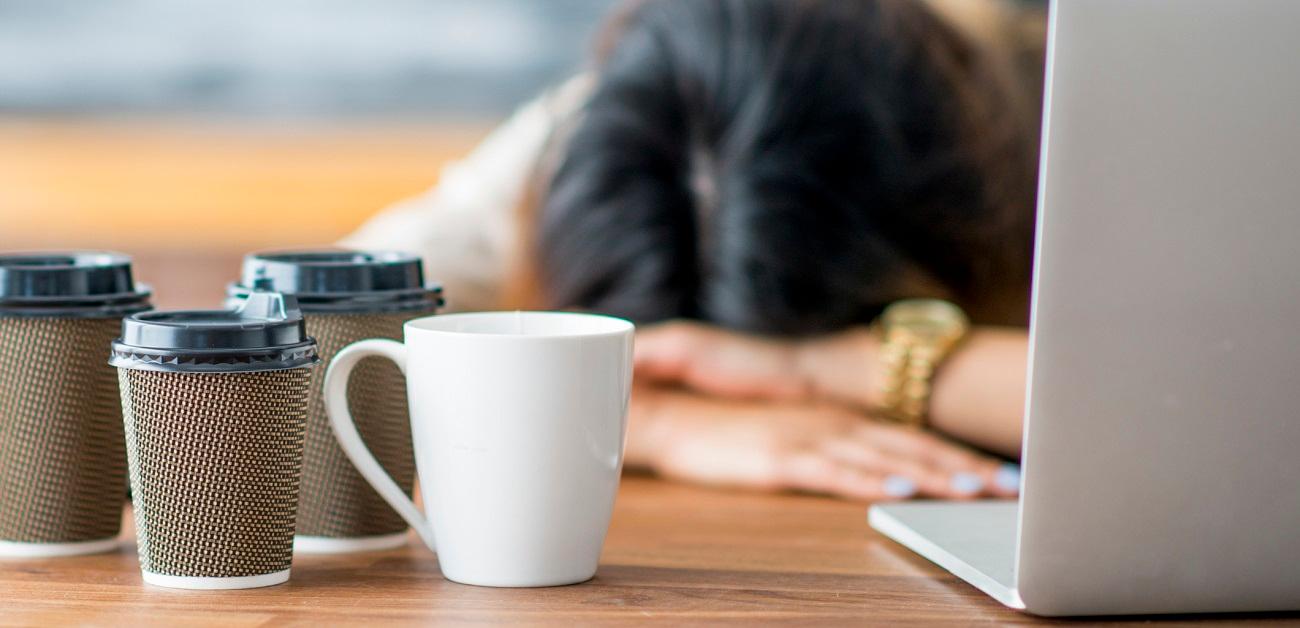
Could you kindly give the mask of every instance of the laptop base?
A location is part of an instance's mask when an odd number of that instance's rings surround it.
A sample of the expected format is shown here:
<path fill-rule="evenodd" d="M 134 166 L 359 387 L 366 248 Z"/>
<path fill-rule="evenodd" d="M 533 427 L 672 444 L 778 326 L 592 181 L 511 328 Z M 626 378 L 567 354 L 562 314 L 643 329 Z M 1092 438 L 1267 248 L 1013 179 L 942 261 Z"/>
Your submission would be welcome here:
<path fill-rule="evenodd" d="M 1024 611 L 1025 607 L 1015 587 L 1015 571 L 1018 506 L 1017 501 L 982 501 L 978 502 L 911 502 L 874 505 L 869 509 L 868 518 L 872 528 L 924 557 L 969 583 L 1008 607 Z"/>

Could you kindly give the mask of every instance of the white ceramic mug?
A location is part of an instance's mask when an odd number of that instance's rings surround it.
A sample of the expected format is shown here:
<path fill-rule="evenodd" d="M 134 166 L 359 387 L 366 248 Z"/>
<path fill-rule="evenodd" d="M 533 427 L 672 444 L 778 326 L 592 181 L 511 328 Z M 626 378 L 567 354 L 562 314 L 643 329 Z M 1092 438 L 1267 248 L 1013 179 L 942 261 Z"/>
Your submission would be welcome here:
<path fill-rule="evenodd" d="M 405 344 L 385 339 L 364 340 L 345 347 L 331 362 L 324 383 L 327 412 L 341 446 L 363 476 L 438 554 L 444 577 L 465 584 L 511 587 L 553 586 L 585 581 L 594 576 L 617 490 L 622 463 L 632 374 L 633 325 L 625 320 L 592 314 L 537 312 L 493 312 L 442 315 L 411 320 L 404 325 Z M 392 359 L 406 374 L 414 450 L 426 518 L 374 459 L 359 436 L 347 408 L 347 379 L 357 362 L 372 355 Z"/>

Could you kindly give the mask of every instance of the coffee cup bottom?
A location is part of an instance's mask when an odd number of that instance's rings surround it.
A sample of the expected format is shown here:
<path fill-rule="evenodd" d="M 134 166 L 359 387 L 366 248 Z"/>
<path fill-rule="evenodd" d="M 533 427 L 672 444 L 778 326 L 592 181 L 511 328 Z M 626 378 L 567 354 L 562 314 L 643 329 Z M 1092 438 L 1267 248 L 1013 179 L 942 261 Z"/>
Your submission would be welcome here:
<path fill-rule="evenodd" d="M 43 543 L 0 541 L 0 557 L 15 558 L 43 558 L 77 556 L 110 552 L 118 549 L 121 541 L 116 537 L 87 541 L 59 543 Z"/>
<path fill-rule="evenodd" d="M 359 552 L 378 551 L 398 548 L 406 545 L 408 541 L 407 531 L 393 534 L 359 537 L 331 537 L 298 535 L 294 539 L 294 553 L 315 554 L 339 554 Z"/>
<path fill-rule="evenodd" d="M 142 578 L 146 584 L 168 588 L 202 590 L 245 589 L 265 587 L 281 584 L 289 580 L 290 570 L 286 570 L 260 575 L 232 577 L 204 577 L 180 576 L 157 574 L 142 570 Z"/>

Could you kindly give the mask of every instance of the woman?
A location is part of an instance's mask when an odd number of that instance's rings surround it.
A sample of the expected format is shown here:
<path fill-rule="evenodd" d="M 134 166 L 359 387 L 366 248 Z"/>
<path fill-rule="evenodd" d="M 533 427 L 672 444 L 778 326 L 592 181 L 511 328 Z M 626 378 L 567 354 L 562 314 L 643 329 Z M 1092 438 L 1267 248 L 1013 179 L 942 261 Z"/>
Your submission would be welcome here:
<path fill-rule="evenodd" d="M 869 0 L 649 0 L 634 3 L 611 21 L 596 67 L 521 110 L 427 194 L 385 212 L 342 243 L 350 247 L 415 249 L 462 310 L 512 306 L 591 309 L 631 318 L 643 325 L 626 464 L 686 480 L 773 489 L 796 489 L 864 499 L 1013 495 L 1016 482 L 999 460 L 948 441 L 947 436 L 1009 457 L 1018 452 L 1026 341 L 1024 331 L 982 325 L 1024 325 L 1030 268 L 1035 119 L 1003 53 L 969 25 L 972 4 Z M 899 348 L 867 327 L 890 303 L 913 297 L 941 298 L 960 306 L 976 325 L 921 383 L 928 432 L 870 418 L 895 400 L 889 384 L 913 371 L 886 365 Z M 967 13 L 935 9 L 960 5 Z"/>

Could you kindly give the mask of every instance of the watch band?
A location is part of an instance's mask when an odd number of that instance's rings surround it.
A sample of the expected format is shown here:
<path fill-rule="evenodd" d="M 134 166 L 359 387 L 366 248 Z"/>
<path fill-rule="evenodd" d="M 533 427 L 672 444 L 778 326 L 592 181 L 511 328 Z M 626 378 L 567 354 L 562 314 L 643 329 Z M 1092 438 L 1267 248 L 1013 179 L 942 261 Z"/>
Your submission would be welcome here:
<path fill-rule="evenodd" d="M 926 426 L 933 377 L 940 361 L 933 350 L 927 347 L 908 348 L 900 343 L 887 343 L 882 346 L 881 364 L 883 368 L 883 376 L 881 385 L 883 405 L 879 410 L 882 416 L 894 422 L 917 427 Z"/>
<path fill-rule="evenodd" d="M 966 316 L 958 307 L 948 302 L 935 300 L 907 300 L 891 305 L 880 317 L 877 328 L 882 340 L 879 351 L 881 407 L 877 410 L 883 419 L 910 426 L 924 427 L 927 421 L 934 375 L 947 357 L 965 336 L 969 326 Z"/>

